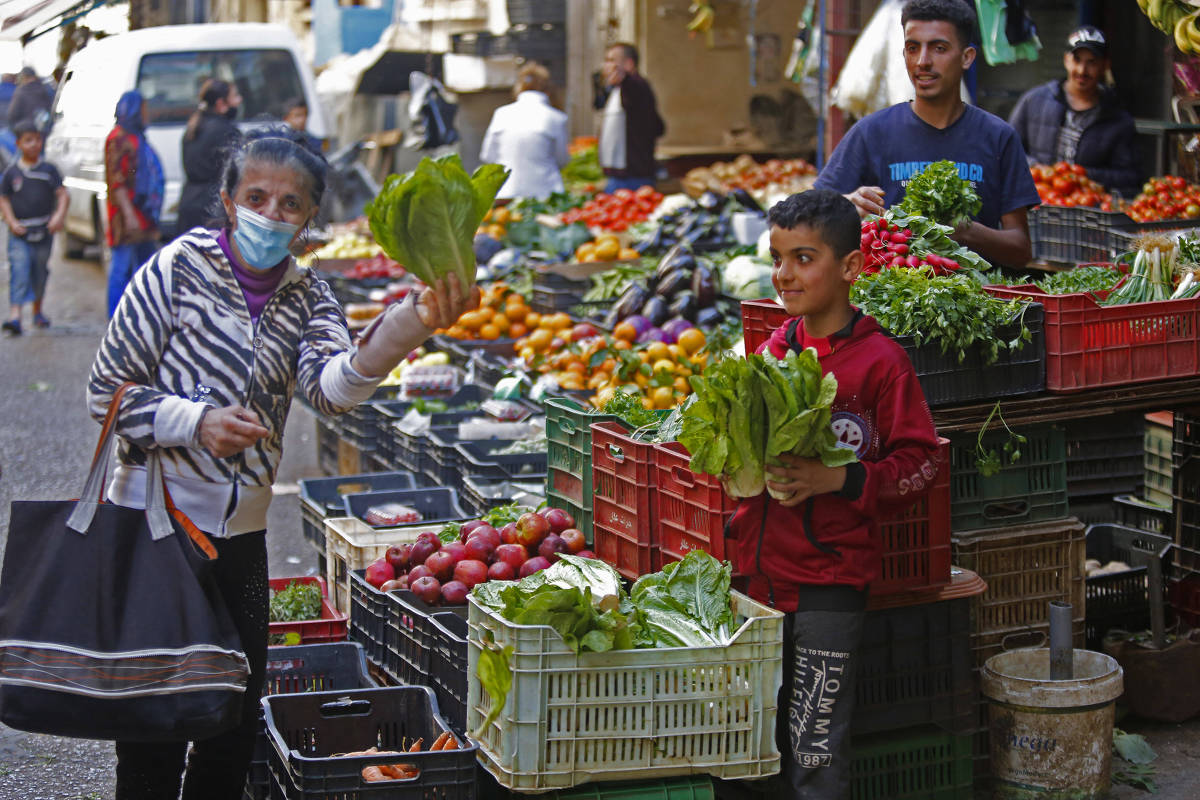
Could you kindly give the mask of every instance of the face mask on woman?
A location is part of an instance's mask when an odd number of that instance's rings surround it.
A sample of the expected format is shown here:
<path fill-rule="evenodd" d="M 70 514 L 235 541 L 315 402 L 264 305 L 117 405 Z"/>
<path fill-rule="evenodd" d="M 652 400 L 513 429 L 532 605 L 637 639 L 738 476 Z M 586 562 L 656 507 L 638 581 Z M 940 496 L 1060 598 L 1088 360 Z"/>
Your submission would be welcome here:
<path fill-rule="evenodd" d="M 273 267 L 289 254 L 289 246 L 301 226 L 272 220 L 238 204 L 236 208 L 237 225 L 233 232 L 232 237 L 243 260 L 253 269 L 264 270 Z"/>

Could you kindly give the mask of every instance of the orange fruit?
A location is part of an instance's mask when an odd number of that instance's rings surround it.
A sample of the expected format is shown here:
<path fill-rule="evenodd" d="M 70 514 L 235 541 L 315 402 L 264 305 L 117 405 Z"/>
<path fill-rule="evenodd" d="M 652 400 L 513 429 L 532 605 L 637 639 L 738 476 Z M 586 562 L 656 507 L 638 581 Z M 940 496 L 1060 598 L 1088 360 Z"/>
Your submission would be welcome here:
<path fill-rule="evenodd" d="M 589 242 L 579 246 L 575 252 L 576 259 L 580 262 L 595 261 L 596 248 L 594 243 Z"/>
<path fill-rule="evenodd" d="M 528 330 L 522 321 L 514 321 L 510 323 L 509 330 L 509 336 L 513 338 L 519 338 L 525 336 Z"/>
<path fill-rule="evenodd" d="M 527 328 L 531 330 L 538 328 L 541 320 L 541 315 L 537 312 L 529 312 L 525 317 L 524 322 Z"/>
<path fill-rule="evenodd" d="M 617 339 L 612 346 L 614 350 L 621 351 L 629 351 L 633 346 L 631 341 L 623 339 Z"/>
<path fill-rule="evenodd" d="M 597 390 L 606 385 L 609 379 L 608 374 L 600 372 L 595 374 L 588 379 L 587 386 L 590 389 Z"/>
<path fill-rule="evenodd" d="M 617 259 L 620 251 L 620 245 L 615 236 L 606 236 L 598 237 L 594 250 L 595 257 L 597 261 L 613 261 Z"/>
<path fill-rule="evenodd" d="M 502 206 L 494 208 L 490 211 L 491 217 L 491 221 L 501 225 L 507 224 L 510 221 L 511 213 L 507 207 Z"/>
<path fill-rule="evenodd" d="M 500 330 L 496 325 L 489 323 L 482 326 L 479 331 L 480 338 L 487 340 L 492 340 L 500 338 Z"/>
<path fill-rule="evenodd" d="M 489 224 L 486 229 L 487 235 L 488 235 L 496 239 L 503 239 L 506 232 L 505 226 L 498 224 Z"/>
<path fill-rule="evenodd" d="M 650 361 L 655 362 L 665 359 L 669 359 L 671 355 L 668 345 L 664 343 L 655 341 L 649 344 L 645 352 L 648 354 Z"/>
<path fill-rule="evenodd" d="M 507 333 L 510 327 L 510 323 L 508 317 L 503 314 L 496 314 L 489 323 L 498 329 L 502 335 Z"/>
<path fill-rule="evenodd" d="M 658 373 L 661 371 L 665 371 L 673 374 L 675 370 L 676 364 L 669 359 L 664 358 L 653 362 L 652 369 L 654 373 Z"/>
<path fill-rule="evenodd" d="M 674 390 L 686 395 L 691 393 L 691 389 L 690 385 L 685 377 L 676 377 L 673 383 Z"/>
<path fill-rule="evenodd" d="M 452 338 L 461 339 L 469 338 L 470 332 L 464 327 L 456 323 L 446 330 L 446 335 Z"/>
<path fill-rule="evenodd" d="M 615 358 L 609 357 L 604 360 L 599 366 L 599 370 L 610 374 L 616 370 L 617 366 L 617 362 Z"/>
<path fill-rule="evenodd" d="M 654 408 L 659 409 L 669 409 L 676 405 L 674 394 L 672 387 L 666 386 L 661 386 L 654 389 L 649 397 L 653 402 Z"/>
<path fill-rule="evenodd" d="M 643 397 L 642 402 L 643 408 L 647 410 L 654 410 L 655 406 L 654 401 L 649 397 Z"/>
<path fill-rule="evenodd" d="M 631 343 L 635 341 L 638 335 L 637 330 L 632 323 L 626 322 L 621 322 L 614 328 L 613 335 L 616 339 Z"/>
<path fill-rule="evenodd" d="M 457 322 L 457 325 L 469 331 L 476 331 L 489 320 L 478 310 L 474 310 L 463 313 Z"/>
<path fill-rule="evenodd" d="M 550 345 L 553 339 L 553 332 L 545 328 L 538 328 L 528 335 L 528 346 L 538 352 L 545 351 Z"/>
<path fill-rule="evenodd" d="M 634 260 L 640 258 L 641 255 L 638 251 L 631 248 L 620 248 L 618 255 L 618 260 Z"/>
<path fill-rule="evenodd" d="M 689 355 L 695 354 L 705 346 L 706 342 L 706 338 L 702 331 L 696 328 L 689 328 L 679 335 L 678 340 L 679 346 Z"/>
<path fill-rule="evenodd" d="M 555 330 L 565 330 L 572 327 L 573 322 L 568 314 L 564 312 L 558 312 L 549 316 L 548 320 L 551 327 Z"/>

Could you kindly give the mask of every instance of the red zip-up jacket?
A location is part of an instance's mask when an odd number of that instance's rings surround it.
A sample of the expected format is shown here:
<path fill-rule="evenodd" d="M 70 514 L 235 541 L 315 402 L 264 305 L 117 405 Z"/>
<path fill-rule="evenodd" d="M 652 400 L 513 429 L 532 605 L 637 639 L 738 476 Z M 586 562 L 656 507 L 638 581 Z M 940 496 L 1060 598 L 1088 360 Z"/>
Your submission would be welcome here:
<path fill-rule="evenodd" d="M 920 384 L 905 351 L 883 331 L 875 319 L 858 311 L 849 325 L 826 340 L 806 336 L 801 318 L 793 318 L 775 332 L 763 348 L 782 359 L 791 348 L 815 347 L 824 373 L 834 373 L 839 387 L 832 409 L 832 424 L 842 443 L 854 449 L 860 461 L 848 467 L 845 487 L 838 493 L 818 496 L 793 507 L 784 507 L 766 494 L 742 500 L 729 525 L 735 573 L 749 578 L 748 594 L 785 612 L 796 611 L 799 586 L 846 586 L 862 590 L 879 577 L 882 550 L 877 521 L 903 510 L 920 497 L 932 482 L 937 470 L 937 436 Z"/>

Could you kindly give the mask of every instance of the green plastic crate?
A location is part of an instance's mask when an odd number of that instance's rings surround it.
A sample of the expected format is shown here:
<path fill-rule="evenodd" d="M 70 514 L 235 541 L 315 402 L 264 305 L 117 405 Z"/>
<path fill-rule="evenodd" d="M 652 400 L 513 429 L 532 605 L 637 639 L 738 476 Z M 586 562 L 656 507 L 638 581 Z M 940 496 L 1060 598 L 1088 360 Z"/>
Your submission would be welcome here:
<path fill-rule="evenodd" d="M 951 523 L 953 532 L 1063 518 L 1068 515 L 1066 444 L 1064 428 L 1052 423 L 1015 427 L 1012 432 L 1026 436 L 1026 442 L 1019 444 L 1020 457 L 1014 464 L 1007 464 L 995 475 L 984 477 L 977 466 L 977 432 L 951 435 Z M 983 448 L 999 452 L 1011 434 L 1002 425 L 992 427 L 983 437 Z"/>
<path fill-rule="evenodd" d="M 950 734 L 931 726 L 927 726 L 856 738 L 852 741 L 851 780 L 851 800 L 972 800 L 974 777 L 971 736 Z"/>
<path fill-rule="evenodd" d="M 1159 412 L 1152 414 L 1147 414 L 1144 439 L 1144 496 L 1146 500 L 1159 505 L 1172 506 L 1173 474 L 1172 448 L 1173 442 L 1173 415 L 1169 412 Z"/>
<path fill-rule="evenodd" d="M 712 781 L 708 776 L 701 775 L 651 781 L 607 783 L 593 783 L 567 790 L 554 791 L 541 796 L 549 800 L 714 800 L 714 791 Z"/>
<path fill-rule="evenodd" d="M 593 510 L 589 508 L 585 509 L 566 498 L 558 494 L 550 488 L 548 478 L 546 494 L 546 502 L 548 506 L 564 510 L 575 519 L 575 527 L 583 533 L 589 546 L 593 543 Z"/>
<path fill-rule="evenodd" d="M 615 415 L 592 413 L 584 406 L 569 399 L 550 398 L 545 401 L 547 448 L 547 497 L 559 497 L 588 513 L 589 527 L 584 532 L 590 534 L 590 519 L 592 508 L 592 486 L 591 423 L 618 420 Z"/>

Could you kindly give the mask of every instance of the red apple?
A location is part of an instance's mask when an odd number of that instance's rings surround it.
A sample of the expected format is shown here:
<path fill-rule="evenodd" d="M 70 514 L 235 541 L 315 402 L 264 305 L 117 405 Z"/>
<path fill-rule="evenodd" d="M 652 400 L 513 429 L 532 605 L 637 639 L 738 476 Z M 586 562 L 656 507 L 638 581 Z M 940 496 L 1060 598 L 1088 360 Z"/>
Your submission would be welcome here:
<path fill-rule="evenodd" d="M 466 558 L 466 549 L 464 544 L 460 542 L 455 541 L 443 545 L 439 552 L 443 552 L 447 553 L 454 559 L 455 563 Z"/>
<path fill-rule="evenodd" d="M 565 510 L 552 507 L 547 507 L 538 512 L 547 522 L 550 528 L 550 532 L 558 534 L 567 529 L 573 528 L 575 523 L 573 518 Z"/>
<path fill-rule="evenodd" d="M 473 588 L 474 586 L 487 580 L 488 566 L 484 561 L 470 559 L 458 562 L 453 571 L 453 579 L 464 584 L 469 588 Z"/>
<path fill-rule="evenodd" d="M 519 571 L 519 577 L 524 578 L 550 566 L 550 562 L 544 557 L 539 556 L 530 559 L 523 564 Z"/>
<path fill-rule="evenodd" d="M 515 568 L 508 562 L 497 560 L 489 566 L 487 575 L 489 580 L 507 581 L 514 580 L 517 576 L 517 568 Z"/>
<path fill-rule="evenodd" d="M 543 516 L 535 513 L 525 513 L 517 521 L 517 542 L 529 548 L 536 548 L 551 530 L 549 524 Z"/>
<path fill-rule="evenodd" d="M 595 553 L 589 549 L 584 549 L 575 554 L 576 555 L 581 558 L 591 559 L 595 559 L 596 557 Z"/>
<path fill-rule="evenodd" d="M 510 522 L 503 526 L 499 531 L 501 538 L 502 544 L 517 544 L 516 526 L 516 522 Z"/>
<path fill-rule="evenodd" d="M 424 564 L 427 560 L 429 556 L 440 549 L 440 541 L 437 541 L 435 536 L 435 541 L 431 542 L 420 538 L 412 547 L 410 551 L 409 561 L 410 566 L 415 565 Z"/>
<path fill-rule="evenodd" d="M 586 548 L 586 540 L 584 535 L 580 530 L 573 528 L 567 528 L 559 534 L 567 546 L 567 551 L 573 554 L 577 554 Z"/>
<path fill-rule="evenodd" d="M 408 589 L 408 585 L 407 576 L 402 576 L 399 578 L 391 580 L 384 583 L 380 588 L 381 591 L 386 592 L 395 590 Z"/>
<path fill-rule="evenodd" d="M 446 583 L 441 588 L 441 598 L 444 603 L 448 605 L 462 605 L 466 603 L 469 587 L 460 581 L 455 580 Z"/>
<path fill-rule="evenodd" d="M 454 567 L 457 562 L 450 553 L 443 549 L 431 555 L 427 560 L 425 564 L 431 571 L 434 577 L 441 581 L 449 580 L 453 573 Z"/>
<path fill-rule="evenodd" d="M 407 570 L 410 562 L 412 544 L 403 544 L 401 545 L 393 545 L 388 548 L 385 554 L 385 558 L 392 566 L 396 574 L 400 574 Z"/>
<path fill-rule="evenodd" d="M 551 533 L 540 543 L 538 550 L 538 555 L 544 558 L 551 563 L 558 562 L 560 554 L 568 551 L 566 543 L 562 538 L 556 534 Z"/>
<path fill-rule="evenodd" d="M 434 531 L 424 531 L 418 535 L 416 542 L 427 542 L 434 545 L 436 550 L 441 545 L 441 541 L 436 532 Z"/>
<path fill-rule="evenodd" d="M 491 543 L 493 549 L 503 543 L 500 533 L 493 527 L 485 524 L 474 529 L 467 538 L 482 538 Z"/>
<path fill-rule="evenodd" d="M 465 547 L 466 552 L 465 559 L 472 559 L 488 563 L 492 560 L 493 554 L 496 548 L 486 537 L 478 536 L 473 536 L 467 540 Z"/>
<path fill-rule="evenodd" d="M 408 575 L 410 586 L 422 577 L 433 577 L 433 572 L 426 564 L 419 564 L 410 568 Z"/>
<path fill-rule="evenodd" d="M 364 578 L 369 584 L 378 589 L 386 582 L 395 578 L 395 571 L 385 558 L 380 558 L 368 566 L 365 571 Z"/>
<path fill-rule="evenodd" d="M 476 519 L 463 523 L 460 528 L 460 540 L 465 542 L 476 529 L 483 526 L 489 527 L 485 521 Z"/>
<path fill-rule="evenodd" d="M 418 598 L 428 605 L 437 605 L 441 599 L 441 584 L 436 578 L 430 577 L 422 577 L 411 584 L 411 590 Z"/>
<path fill-rule="evenodd" d="M 515 574 L 529 557 L 528 551 L 522 546 L 518 544 L 502 544 L 494 551 L 494 563 L 507 563 L 513 570 Z"/>

